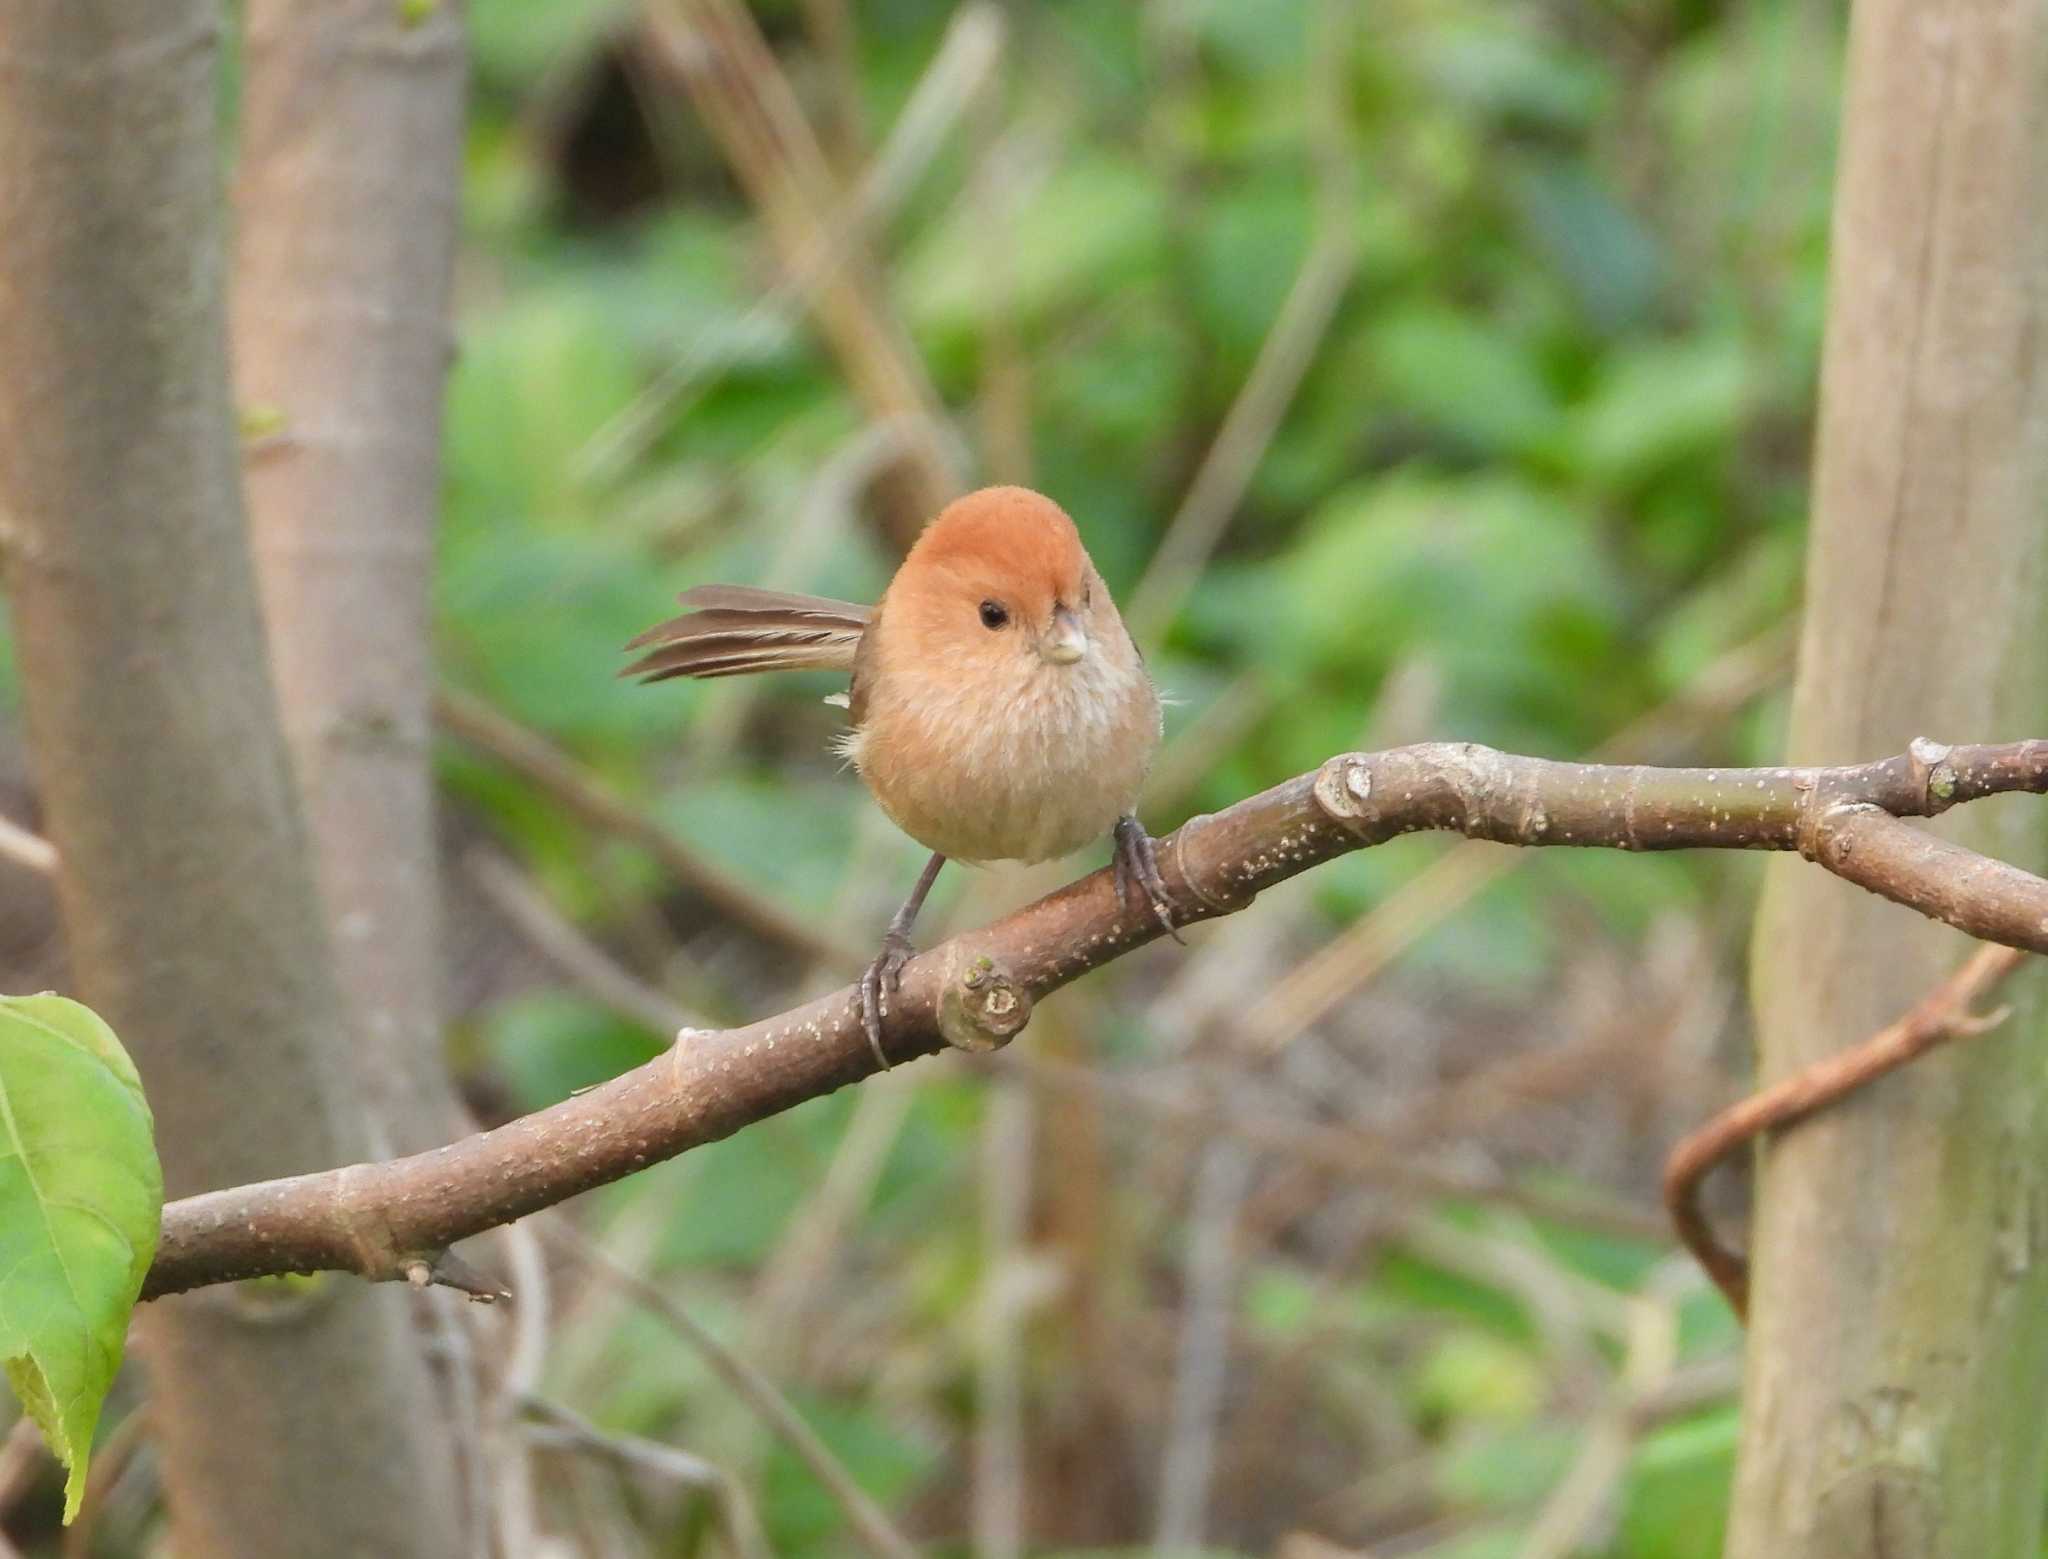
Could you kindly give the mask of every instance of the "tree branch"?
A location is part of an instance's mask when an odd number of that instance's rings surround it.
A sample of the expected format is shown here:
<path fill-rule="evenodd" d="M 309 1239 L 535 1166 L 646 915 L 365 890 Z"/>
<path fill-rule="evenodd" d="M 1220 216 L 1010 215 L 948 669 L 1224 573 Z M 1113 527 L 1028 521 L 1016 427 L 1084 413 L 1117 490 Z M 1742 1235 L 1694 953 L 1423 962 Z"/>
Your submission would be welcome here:
<path fill-rule="evenodd" d="M 1195 818 L 1161 843 L 1159 861 L 1182 924 L 1236 912 L 1268 887 L 1342 854 L 1427 828 L 1526 845 L 1797 850 L 1869 890 L 2007 945 L 2048 953 L 2048 882 L 1897 825 L 1991 793 L 2048 790 L 2048 740 L 1951 748 L 1921 740 L 1899 757 L 1847 768 L 1671 769 L 1550 762 L 1467 744 L 1425 744 L 1376 754 L 1348 753 L 1218 814 Z M 262 1274 L 340 1269 L 378 1280 L 399 1278 L 455 1241 L 534 1212 L 862 1078 L 875 1070 L 851 985 L 775 1017 L 728 1031 L 684 1030 L 670 1053 L 564 1102 L 430 1152 L 208 1193 L 169 1205 L 146 1297 Z M 911 960 L 887 1018 L 892 1063 L 953 1046 L 992 1049 L 1023 1029 L 1035 1000 L 1161 934 L 1149 914 L 1123 916 L 1107 869 Z"/>
<path fill-rule="evenodd" d="M 1985 1017 L 1972 1016 L 1971 1008 L 2016 971 L 2024 955 L 2010 946 L 1985 946 L 1908 1012 L 1861 1043 L 1803 1069 L 1729 1107 L 1681 1140 L 1666 1159 L 1664 1200 L 1679 1237 L 1726 1298 L 1739 1319 L 1747 1319 L 1749 1265 L 1746 1257 L 1719 1239 L 1702 1205 L 1701 1192 L 1706 1175 L 1761 1135 L 1796 1124 L 1948 1042 L 1986 1032 L 2004 1019 L 2005 1009 Z"/>

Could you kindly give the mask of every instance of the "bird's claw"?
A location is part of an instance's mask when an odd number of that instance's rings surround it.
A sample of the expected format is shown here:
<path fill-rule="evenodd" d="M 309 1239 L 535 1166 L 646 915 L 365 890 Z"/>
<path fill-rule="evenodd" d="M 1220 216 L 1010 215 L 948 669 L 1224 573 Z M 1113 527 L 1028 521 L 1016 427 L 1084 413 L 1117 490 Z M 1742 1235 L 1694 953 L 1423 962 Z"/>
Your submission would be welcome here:
<path fill-rule="evenodd" d="M 1129 914 L 1141 895 L 1165 933 L 1178 943 L 1186 944 L 1179 934 L 1156 858 L 1155 843 L 1135 817 L 1127 816 L 1119 820 L 1114 831 L 1114 877 L 1120 910 Z"/>
<path fill-rule="evenodd" d="M 863 973 L 859 989 L 863 1030 L 872 1051 L 881 1068 L 886 1071 L 892 1065 L 882 1047 L 882 1020 L 887 1010 L 887 998 L 899 988 L 901 970 L 915 951 L 907 938 L 892 931 L 884 937 L 882 951 Z"/>

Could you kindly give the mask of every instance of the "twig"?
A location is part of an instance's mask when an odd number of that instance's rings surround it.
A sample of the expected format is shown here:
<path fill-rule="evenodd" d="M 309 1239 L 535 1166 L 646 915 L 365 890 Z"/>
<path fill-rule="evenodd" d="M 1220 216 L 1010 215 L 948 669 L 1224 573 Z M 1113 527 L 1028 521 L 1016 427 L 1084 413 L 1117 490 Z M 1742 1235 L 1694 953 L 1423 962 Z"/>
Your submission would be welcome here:
<path fill-rule="evenodd" d="M 1729 1401 L 1740 1392 L 1743 1362 L 1739 1354 L 1726 1354 L 1676 1368 L 1662 1384 L 1637 1399 L 1631 1410 L 1632 1429 L 1639 1435 L 1674 1420 Z"/>
<path fill-rule="evenodd" d="M 1238 1024 L 1243 1047 L 1253 1055 L 1275 1055 L 1349 997 L 1366 987 L 1414 945 L 1482 891 L 1527 862 L 1527 854 L 1486 841 L 1466 840 L 1448 849 L 1288 971 L 1245 1011 Z"/>
<path fill-rule="evenodd" d="M 835 159 L 843 169 L 855 167 L 867 143 L 851 0 L 803 0 L 802 7 L 811 41 L 825 63 L 830 102 L 830 134 Z"/>
<path fill-rule="evenodd" d="M 643 1436 L 605 1431 L 564 1405 L 528 1394 L 520 1402 L 530 1421 L 523 1426 L 525 1440 L 535 1446 L 600 1456 L 627 1468 L 643 1470 L 687 1488 L 709 1494 L 718 1509 L 738 1559 L 757 1559 L 770 1553 L 756 1513 L 739 1480 L 719 1465 L 693 1454 Z"/>
<path fill-rule="evenodd" d="M 444 1250 L 406 1258 L 400 1273 L 412 1287 L 418 1289 L 445 1288 L 464 1294 L 473 1301 L 488 1304 L 512 1299 L 512 1293 L 501 1284 L 478 1271 L 452 1252 Z"/>
<path fill-rule="evenodd" d="M 1007 82 L 980 93 L 970 129 L 976 151 L 970 192 L 983 279 L 979 290 L 981 349 L 978 416 L 984 467 L 995 482 L 1028 485 L 1032 481 L 1031 382 L 1017 324 L 1015 263 L 1022 184 L 1010 164 L 1004 132 L 1009 115 Z"/>
<path fill-rule="evenodd" d="M 1240 1144 L 1226 1140 L 1212 1143 L 1203 1153 L 1190 1216 L 1192 1227 L 1186 1261 L 1185 1298 L 1164 1456 L 1154 1552 L 1165 1559 L 1202 1548 L 1226 1369 L 1237 1226 L 1253 1161 Z"/>
<path fill-rule="evenodd" d="M 622 410 L 600 427 L 576 454 L 571 465 L 584 480 L 603 474 L 642 454 L 661 429 L 681 414 L 726 358 L 728 341 L 752 341 L 781 322 L 792 308 L 806 306 L 901 203 L 1000 57 L 1001 17 L 980 3 L 957 10 L 934 58 L 916 86 L 880 152 L 862 176 L 853 193 L 820 218 L 793 257 L 785 255 L 783 277 L 729 327 L 676 360 Z M 696 68 L 696 53 L 654 21 L 653 40 L 670 71 Z M 933 427 L 923 436 L 936 439 L 940 431 Z M 728 157 L 741 155 L 729 143 Z"/>
<path fill-rule="evenodd" d="M 678 76 L 757 208 L 787 270 L 796 275 L 820 249 L 837 256 L 818 281 L 813 313 L 860 403 L 874 420 L 905 419 L 915 445 L 897 471 L 902 490 L 891 507 L 891 536 L 903 546 L 962 486 L 950 448 L 935 432 L 942 420 L 939 398 L 880 286 L 861 231 L 849 223 L 832 239 L 821 239 L 821 220 L 840 207 L 837 183 L 788 81 L 742 0 L 649 0 L 646 33 L 662 62 Z M 988 25 L 999 28 L 1000 18 L 988 11 Z"/>
<path fill-rule="evenodd" d="M 860 1543 L 877 1559 L 917 1559 L 917 1550 L 859 1485 L 772 1382 L 724 1344 L 654 1283 L 625 1267 L 563 1220 L 550 1220 L 545 1236 L 612 1286 L 622 1290 L 667 1323 L 753 1411 L 777 1433 L 840 1506 Z"/>
<path fill-rule="evenodd" d="M 1509 1219 L 1510 1234 L 1493 1222 L 1472 1230 L 1433 1216 L 1411 1212 L 1404 1216 L 1395 1234 L 1400 1244 L 1430 1262 L 1513 1296 L 1518 1301 L 1547 1349 L 1572 1374 L 1586 1376 L 1599 1367 L 1598 1333 L 1615 1339 L 1628 1335 L 1631 1314 L 1628 1299 L 1600 1281 L 1566 1267 L 1520 1219 Z"/>
<path fill-rule="evenodd" d="M 593 774 L 544 739 L 468 693 L 444 686 L 435 696 L 434 715 L 447 730 L 543 790 L 591 826 L 630 839 L 719 912 L 756 935 L 805 958 L 820 959 L 842 969 L 861 967 L 867 957 L 810 928 L 680 842 L 668 829 L 612 792 Z"/>
<path fill-rule="evenodd" d="M 627 971 L 556 909 L 527 874 L 497 853 L 479 848 L 464 857 L 464 868 L 488 898 L 502 912 L 524 939 L 577 985 L 609 1009 L 661 1036 L 672 1035 L 695 1021 L 681 1005 Z"/>
<path fill-rule="evenodd" d="M 689 1452 L 644 1437 L 603 1431 L 573 1410 L 541 1398 L 529 1397 L 522 1406 L 529 1417 L 540 1422 L 527 1425 L 527 1436 L 535 1445 L 597 1454 L 629 1466 L 644 1469 L 689 1488 L 712 1493 L 722 1492 L 727 1486 L 726 1475 L 716 1464 Z"/>
<path fill-rule="evenodd" d="M 1473 745 L 1427 744 L 1375 754 L 1347 753 L 1221 813 L 1194 819 L 1159 844 L 1169 901 L 1183 925 L 1238 911 L 1265 889 L 1325 861 L 1424 828 L 1527 844 L 1659 849 L 1711 847 L 1797 850 L 1879 893 L 1989 940 L 2048 952 L 2048 880 L 1913 832 L 1898 817 L 1931 815 L 1993 792 L 2048 790 L 2048 740 L 1951 748 L 1917 740 L 1904 756 L 1851 767 L 1701 770 L 1586 765 L 1513 757 Z M 171 1203 L 145 1292 L 152 1296 L 259 1274 L 337 1269 L 386 1280 L 449 1244 L 619 1178 L 873 1073 L 877 1064 L 860 1022 L 857 990 L 850 985 L 771 1018 L 730 1030 L 685 1032 L 667 1054 L 568 1100 L 426 1153 L 221 1190 Z M 952 1045 L 974 1051 L 999 1046 L 1026 1026 L 1034 1001 L 1162 934 L 1151 914 L 1124 913 L 1105 868 L 978 930 L 950 939 L 909 961 L 888 1014 L 884 1045 L 895 1063 Z"/>
<path fill-rule="evenodd" d="M 1347 226 L 1327 231 L 1316 239 L 1283 303 L 1256 360 L 1133 596 L 1126 617 L 1134 636 L 1149 645 L 1172 621 L 1244 494 L 1346 292 L 1357 263 L 1356 235 Z"/>
<path fill-rule="evenodd" d="M 1732 1106 L 1680 1141 L 1668 1158 L 1664 1175 L 1664 1198 L 1679 1237 L 1726 1297 L 1739 1318 L 1746 1318 L 1749 1272 L 1746 1258 L 1719 1240 L 1701 1204 L 1702 1183 L 1711 1170 L 1761 1134 L 1799 1122 L 1947 1042 L 1985 1032 L 2003 1021 L 2005 1010 L 1977 1018 L 1969 1009 L 2014 973 L 2025 959 L 2025 953 L 2009 946 L 1985 946 L 1902 1017 L 1849 1050 L 1816 1063 Z"/>
<path fill-rule="evenodd" d="M 982 1275 L 976 1310 L 976 1383 L 978 1407 L 973 1448 L 973 1521 L 976 1559 L 1018 1559 L 1025 1546 L 1028 1477 L 1024 1425 L 1024 1329 L 1028 1308 L 1028 1246 L 1036 1157 L 1033 1146 L 1036 1110 L 1030 1090 L 1011 1079 L 1000 1079 L 991 1091 L 981 1142 Z"/>
<path fill-rule="evenodd" d="M 463 1550 L 468 1559 L 515 1559 L 515 1553 L 496 1524 L 500 1508 L 492 1499 L 492 1470 L 487 1464 L 478 1353 L 468 1319 L 469 1305 L 458 1300 L 455 1284 L 427 1287 L 412 1317 L 421 1334 L 423 1357 L 435 1373 L 434 1393 L 439 1400 L 455 1478 Z M 486 1296 L 471 1294 L 466 1297 L 490 1303 L 507 1296 L 501 1289 Z"/>
<path fill-rule="evenodd" d="M 509 1322 L 511 1336 L 496 1347 L 502 1362 L 482 1424 L 484 1454 L 491 1469 L 489 1489 L 494 1504 L 498 1543 L 504 1559 L 526 1559 L 536 1551 L 539 1528 L 528 1445 L 517 1419 L 523 1402 L 538 1391 L 545 1363 L 553 1308 L 550 1278 L 540 1244 L 530 1224 L 506 1225 L 500 1232 L 504 1258 L 519 1302 L 494 1313 Z"/>
<path fill-rule="evenodd" d="M 773 1364 L 797 1355 L 790 1344 L 814 1334 L 806 1319 L 813 1305 L 830 1291 L 830 1278 L 838 1252 L 870 1200 L 909 1115 L 917 1087 L 914 1079 L 887 1074 L 863 1089 L 823 1175 L 792 1216 L 786 1233 L 763 1266 L 753 1291 L 748 1333 Z"/>
<path fill-rule="evenodd" d="M 1671 1292 L 1673 1267 L 1662 1266 L 1627 1303 L 1626 1348 L 1620 1376 L 1605 1395 L 1575 1461 L 1531 1525 L 1519 1551 L 1519 1559 L 1567 1559 L 1586 1550 L 1592 1530 L 1608 1506 L 1644 1424 L 1638 1405 L 1663 1390 L 1677 1364 L 1678 1319 Z"/>
<path fill-rule="evenodd" d="M 1318 123 L 1312 154 L 1318 187 L 1318 232 L 1239 392 L 1131 600 L 1126 619 L 1140 643 L 1151 643 L 1169 626 L 1236 509 L 1323 340 L 1357 266 L 1354 161 L 1343 132 L 1342 71 L 1346 0 L 1322 0 L 1314 12 L 1316 37 L 1311 40 L 1313 109 Z"/>
<path fill-rule="evenodd" d="M 0 856 L 38 873 L 48 876 L 55 874 L 60 863 L 56 849 L 49 841 L 4 817 L 0 817 Z"/>

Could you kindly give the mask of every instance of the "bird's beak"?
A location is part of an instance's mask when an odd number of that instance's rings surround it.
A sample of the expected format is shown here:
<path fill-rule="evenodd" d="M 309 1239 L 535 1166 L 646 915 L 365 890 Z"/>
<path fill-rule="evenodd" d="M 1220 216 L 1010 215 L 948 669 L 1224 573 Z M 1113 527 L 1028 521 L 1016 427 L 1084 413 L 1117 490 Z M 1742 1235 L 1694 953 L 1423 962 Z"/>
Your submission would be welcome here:
<path fill-rule="evenodd" d="M 1077 662 L 1087 654 L 1088 640 L 1085 628 L 1075 613 L 1063 604 L 1055 608 L 1050 629 L 1041 642 L 1041 652 L 1046 660 L 1055 664 L 1065 665 Z"/>

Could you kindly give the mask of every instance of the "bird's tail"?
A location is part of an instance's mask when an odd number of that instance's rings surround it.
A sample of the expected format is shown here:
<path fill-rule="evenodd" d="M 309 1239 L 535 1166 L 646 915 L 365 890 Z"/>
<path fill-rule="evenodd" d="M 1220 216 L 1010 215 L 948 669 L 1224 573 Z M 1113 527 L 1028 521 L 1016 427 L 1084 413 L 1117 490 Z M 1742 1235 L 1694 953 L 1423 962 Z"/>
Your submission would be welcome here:
<path fill-rule="evenodd" d="M 679 604 L 691 609 L 636 636 L 625 649 L 650 651 L 619 673 L 652 682 L 678 676 L 707 678 L 804 668 L 851 670 L 858 645 L 872 614 L 869 608 L 832 599 L 739 586 L 713 585 L 696 587 L 679 596 Z"/>

